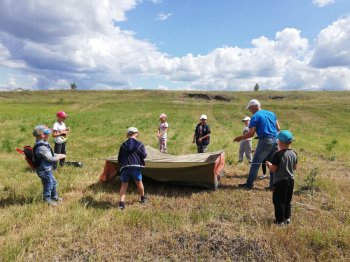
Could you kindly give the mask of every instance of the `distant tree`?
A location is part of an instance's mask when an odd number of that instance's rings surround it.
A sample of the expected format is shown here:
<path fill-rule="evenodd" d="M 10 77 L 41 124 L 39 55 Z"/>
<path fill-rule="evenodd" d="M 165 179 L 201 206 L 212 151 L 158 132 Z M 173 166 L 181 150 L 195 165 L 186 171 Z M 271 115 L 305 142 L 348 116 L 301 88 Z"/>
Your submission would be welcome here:
<path fill-rule="evenodd" d="M 77 85 L 75 83 L 71 83 L 70 86 L 71 90 L 76 90 L 77 89 Z"/>
<path fill-rule="evenodd" d="M 254 87 L 254 91 L 259 91 L 259 84 L 257 82 Z"/>

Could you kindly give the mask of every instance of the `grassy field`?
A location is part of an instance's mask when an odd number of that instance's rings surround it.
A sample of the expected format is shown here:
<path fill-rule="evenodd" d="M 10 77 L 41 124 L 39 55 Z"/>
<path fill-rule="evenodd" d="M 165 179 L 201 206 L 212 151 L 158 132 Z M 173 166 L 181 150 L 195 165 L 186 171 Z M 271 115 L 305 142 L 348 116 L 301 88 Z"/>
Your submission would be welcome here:
<path fill-rule="evenodd" d="M 186 92 L 136 91 L 44 91 L 40 92 L 0 92 L 0 261 L 346 261 L 350 261 L 350 138 L 350 92 L 260 92 L 205 93 L 212 97 L 216 95 L 231 99 L 230 102 L 189 98 Z M 201 114 L 207 114 L 212 133 L 210 151 L 224 149 L 226 154 L 225 176 L 219 189 L 214 191 L 197 188 L 166 185 L 145 180 L 145 189 L 151 201 L 145 206 L 138 203 L 138 197 L 135 186 L 130 186 L 127 195 L 127 207 L 123 212 L 117 209 L 119 184 L 107 185 L 98 182 L 104 163 L 103 157 L 115 155 L 124 139 L 126 127 L 133 126 L 139 127 L 141 142 L 157 147 L 156 133 L 159 115 L 163 111 L 168 115 L 169 128 L 168 151 L 172 154 L 184 154 L 197 152 L 195 146 L 191 143 L 194 128 Z M 273 110 L 278 116 L 282 129 L 290 129 L 296 137 L 293 147 L 299 154 L 299 168 L 296 173 L 296 183 L 292 214 L 292 224 L 287 227 L 277 227 L 271 224 L 274 218 L 271 193 L 264 190 L 268 180 L 257 181 L 253 191 L 244 191 L 237 188 L 238 184 L 245 181 L 249 168 L 247 162 L 237 164 L 239 145 L 232 142 L 232 138 L 240 134 L 242 129 L 240 119 L 249 113 L 243 108 L 251 98 L 258 98 L 265 109 Z M 28 170 L 23 157 L 16 152 L 14 148 L 35 143 L 31 133 L 35 125 L 43 123 L 52 126 L 55 119 L 55 113 L 62 109 L 70 115 L 65 124 L 72 130 L 68 141 L 68 159 L 82 161 L 85 166 L 81 169 L 67 166 L 60 169 L 55 175 L 59 183 L 58 190 L 65 201 L 58 207 L 49 207 L 41 201 L 42 187 L 39 178 Z"/>

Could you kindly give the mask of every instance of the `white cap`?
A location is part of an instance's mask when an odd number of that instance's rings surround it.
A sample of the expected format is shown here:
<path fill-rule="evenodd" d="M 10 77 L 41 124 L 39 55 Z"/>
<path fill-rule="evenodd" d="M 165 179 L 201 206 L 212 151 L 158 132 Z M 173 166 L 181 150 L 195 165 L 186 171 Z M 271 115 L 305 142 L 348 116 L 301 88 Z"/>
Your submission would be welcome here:
<path fill-rule="evenodd" d="M 161 113 L 163 114 L 160 114 L 159 118 L 167 118 L 167 115 L 165 113 Z"/>
<path fill-rule="evenodd" d="M 245 121 L 250 121 L 251 118 L 247 116 L 243 118 L 242 121 L 242 122 Z"/>
<path fill-rule="evenodd" d="M 254 99 L 252 99 L 252 101 L 251 99 L 246 107 L 246 109 L 250 109 L 248 108 L 252 106 L 256 106 L 260 107 L 260 102 L 258 100 Z"/>
<path fill-rule="evenodd" d="M 207 120 L 207 115 L 204 114 L 200 116 L 200 120 L 204 119 Z"/>
<path fill-rule="evenodd" d="M 135 127 L 129 127 L 127 130 L 127 134 L 131 134 L 138 133 L 138 129 Z"/>

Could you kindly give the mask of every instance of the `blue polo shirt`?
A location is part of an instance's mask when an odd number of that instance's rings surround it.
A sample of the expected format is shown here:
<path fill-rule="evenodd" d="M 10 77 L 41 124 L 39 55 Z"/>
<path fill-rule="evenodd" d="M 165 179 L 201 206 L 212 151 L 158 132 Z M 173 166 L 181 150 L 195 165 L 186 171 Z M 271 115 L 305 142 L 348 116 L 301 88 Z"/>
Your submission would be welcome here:
<path fill-rule="evenodd" d="M 268 137 L 272 137 L 276 138 L 278 133 L 277 129 L 276 124 L 277 119 L 275 114 L 273 112 L 266 110 L 258 110 L 252 117 L 250 121 L 249 128 L 255 127 L 257 135 L 260 138 Z"/>

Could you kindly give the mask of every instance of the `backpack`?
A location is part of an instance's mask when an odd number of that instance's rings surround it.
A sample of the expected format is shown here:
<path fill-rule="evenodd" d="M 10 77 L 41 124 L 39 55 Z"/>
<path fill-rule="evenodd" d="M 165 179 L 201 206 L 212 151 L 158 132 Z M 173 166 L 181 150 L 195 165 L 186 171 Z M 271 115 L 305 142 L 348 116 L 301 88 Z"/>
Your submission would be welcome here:
<path fill-rule="evenodd" d="M 42 159 L 36 156 L 35 153 L 36 149 L 41 146 L 45 146 L 50 149 L 50 150 L 53 156 L 54 155 L 52 150 L 50 146 L 48 144 L 40 143 L 39 143 L 34 146 L 35 147 L 28 146 L 24 146 L 22 150 L 18 148 L 15 150 L 18 152 L 25 155 L 25 159 L 32 170 L 36 170 L 40 165 Z"/>

